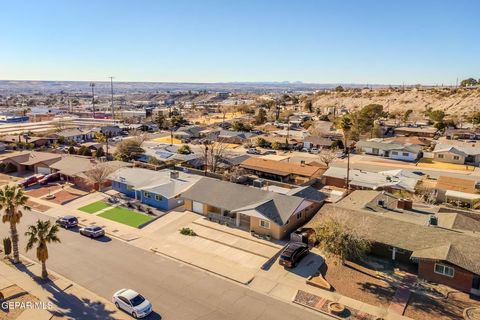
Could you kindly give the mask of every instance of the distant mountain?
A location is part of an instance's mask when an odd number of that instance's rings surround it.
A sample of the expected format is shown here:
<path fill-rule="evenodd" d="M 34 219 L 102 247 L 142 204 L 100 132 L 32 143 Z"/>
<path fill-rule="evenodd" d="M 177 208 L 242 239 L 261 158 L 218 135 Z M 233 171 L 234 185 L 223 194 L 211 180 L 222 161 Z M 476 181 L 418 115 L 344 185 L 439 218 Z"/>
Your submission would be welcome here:
<path fill-rule="evenodd" d="M 114 82 L 114 90 L 116 94 L 120 94 L 136 92 L 144 92 L 149 93 L 171 91 L 186 91 L 190 90 L 194 91 L 205 90 L 210 91 L 255 92 L 311 91 L 323 89 L 332 89 L 340 84 L 313 84 L 297 81 L 293 82 L 285 81 L 283 82 L 235 82 L 201 83 L 149 82 Z M 30 81 L 0 80 L 0 94 L 3 95 L 25 93 L 23 94 L 44 93 L 57 93 L 61 92 L 70 93 L 87 93 L 92 92 L 88 81 Z M 95 91 L 99 94 L 106 94 L 110 92 L 110 82 L 95 82 Z M 364 84 L 341 84 L 343 87 L 364 87 Z M 380 87 L 383 85 L 376 85 Z"/>

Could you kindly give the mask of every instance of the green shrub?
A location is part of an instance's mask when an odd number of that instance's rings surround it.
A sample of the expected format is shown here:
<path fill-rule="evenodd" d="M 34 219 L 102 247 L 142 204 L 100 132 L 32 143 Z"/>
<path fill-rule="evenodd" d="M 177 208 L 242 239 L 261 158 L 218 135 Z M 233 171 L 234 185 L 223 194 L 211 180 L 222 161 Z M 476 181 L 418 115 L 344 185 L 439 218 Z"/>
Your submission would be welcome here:
<path fill-rule="evenodd" d="M 183 235 L 192 236 L 197 236 L 197 235 L 193 229 L 187 227 L 183 227 L 185 228 L 180 229 L 180 233 Z"/>

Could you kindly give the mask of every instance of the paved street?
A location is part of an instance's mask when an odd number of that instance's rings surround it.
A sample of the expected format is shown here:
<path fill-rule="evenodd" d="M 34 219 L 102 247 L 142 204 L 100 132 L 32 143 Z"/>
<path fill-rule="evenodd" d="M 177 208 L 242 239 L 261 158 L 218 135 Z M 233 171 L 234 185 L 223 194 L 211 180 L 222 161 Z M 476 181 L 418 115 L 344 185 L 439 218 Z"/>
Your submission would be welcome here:
<path fill-rule="evenodd" d="M 141 292 L 152 302 L 156 312 L 147 319 L 210 319 L 315 319 L 328 318 L 261 294 L 203 271 L 170 260 L 114 239 L 92 240 L 79 235 L 76 231 L 61 230 L 60 235 L 63 244 L 50 245 L 48 267 L 105 298 L 110 299 L 113 292 L 126 286 Z M 31 224 L 38 218 L 47 219 L 47 216 L 33 211 L 25 214 L 19 227 L 20 246 L 24 255 L 25 240 L 23 234 L 27 226 Z M 4 235 L 8 233 L 8 225 L 0 223 L 0 229 Z M 30 258 L 35 259 L 35 251 L 27 253 Z"/>

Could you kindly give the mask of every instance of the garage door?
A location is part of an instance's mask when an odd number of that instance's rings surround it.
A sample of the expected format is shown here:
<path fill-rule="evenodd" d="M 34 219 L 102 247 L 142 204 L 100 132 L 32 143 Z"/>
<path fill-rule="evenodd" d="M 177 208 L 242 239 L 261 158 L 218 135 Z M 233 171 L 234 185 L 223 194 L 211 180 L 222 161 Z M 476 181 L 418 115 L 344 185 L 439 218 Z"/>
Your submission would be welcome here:
<path fill-rule="evenodd" d="M 192 208 L 193 212 L 201 214 L 203 214 L 203 204 L 199 202 L 193 201 L 192 204 Z"/>
<path fill-rule="evenodd" d="M 50 174 L 51 172 L 50 168 L 46 167 L 37 167 L 37 173 L 40 174 Z"/>

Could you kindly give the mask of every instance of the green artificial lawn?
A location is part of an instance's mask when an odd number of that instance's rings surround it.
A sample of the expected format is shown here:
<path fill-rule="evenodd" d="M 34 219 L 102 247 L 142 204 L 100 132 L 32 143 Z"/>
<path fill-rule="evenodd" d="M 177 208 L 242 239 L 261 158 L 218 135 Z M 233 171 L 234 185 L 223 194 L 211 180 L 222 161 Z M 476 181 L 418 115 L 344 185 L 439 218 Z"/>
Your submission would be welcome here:
<path fill-rule="evenodd" d="M 82 207 L 77 210 L 79 210 L 88 213 L 94 213 L 103 209 L 110 207 L 110 205 L 102 201 L 98 201 L 93 203 L 92 203 Z"/>
<path fill-rule="evenodd" d="M 153 218 L 147 215 L 141 214 L 131 210 L 117 207 L 110 210 L 108 210 L 98 215 L 99 216 L 108 219 L 137 228 L 142 224 L 147 222 L 153 219 Z"/>

